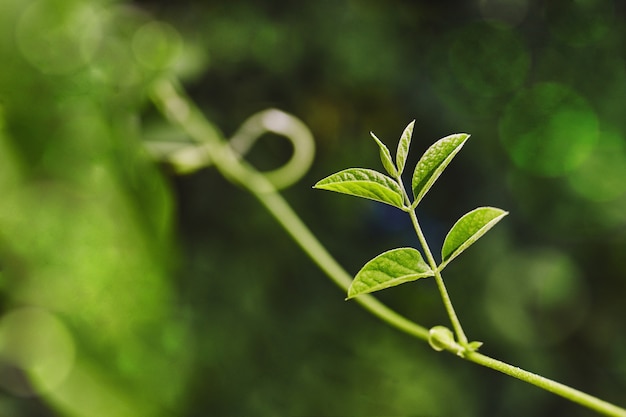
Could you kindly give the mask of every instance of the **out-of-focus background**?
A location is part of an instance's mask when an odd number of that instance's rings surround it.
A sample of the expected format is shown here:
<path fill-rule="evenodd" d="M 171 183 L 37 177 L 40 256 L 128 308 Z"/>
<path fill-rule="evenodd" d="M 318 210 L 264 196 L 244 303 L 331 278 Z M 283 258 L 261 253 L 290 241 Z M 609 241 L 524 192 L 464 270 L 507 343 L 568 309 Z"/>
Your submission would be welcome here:
<path fill-rule="evenodd" d="M 420 205 L 419 215 L 435 253 L 454 220 L 479 205 L 493 205 L 510 211 L 510 216 L 445 270 L 448 289 L 470 339 L 484 341 L 483 352 L 626 406 L 626 259 L 626 89 L 624 3 L 610 0 L 540 1 L 516 0 L 402 1 L 221 1 L 3 0 L 0 4 L 0 416 L 88 416 L 589 416 L 590 412 L 539 389 L 429 349 L 428 345 L 390 328 L 349 301 L 297 247 L 253 197 L 208 168 L 181 177 L 151 159 L 143 146 L 146 139 L 181 137 L 181 132 L 167 124 L 148 100 L 148 87 L 161 76 L 176 76 L 212 122 L 228 136 L 252 113 L 274 106 L 298 116 L 313 132 L 317 148 L 314 165 L 302 180 L 282 193 L 350 274 L 384 249 L 418 245 L 402 212 L 377 203 L 310 189 L 317 180 L 350 165 L 381 169 L 371 131 L 393 148 L 407 122 L 417 119 L 407 171 L 432 142 L 451 133 L 471 132 L 471 139 Z M 448 323 L 433 281 L 423 280 L 379 293 L 381 300 L 426 327 Z M 248 159 L 260 169 L 275 168 L 289 158 L 289 143 L 269 135 L 253 148 Z"/>

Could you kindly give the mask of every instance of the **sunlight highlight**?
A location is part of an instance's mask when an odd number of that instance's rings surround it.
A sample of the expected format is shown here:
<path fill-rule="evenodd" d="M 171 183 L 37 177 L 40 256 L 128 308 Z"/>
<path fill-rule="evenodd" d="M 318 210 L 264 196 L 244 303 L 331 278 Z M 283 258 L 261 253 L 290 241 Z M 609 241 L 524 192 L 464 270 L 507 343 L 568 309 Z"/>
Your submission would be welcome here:
<path fill-rule="evenodd" d="M 0 358 L 25 372 L 30 378 L 32 393 L 23 386 L 15 386 L 11 380 L 3 380 L 0 384 L 6 389 L 16 395 L 24 396 L 39 395 L 51 392 L 64 381 L 74 366 L 75 354 L 75 348 L 72 335 L 63 322 L 53 314 L 42 309 L 28 307 L 14 310 L 3 316 L 0 322 Z"/>
<path fill-rule="evenodd" d="M 506 107 L 499 124 L 500 139 L 512 160 L 519 167 L 540 176 L 553 177 L 562 175 L 580 166 L 593 150 L 598 138 L 599 121 L 595 112 L 585 99 L 570 87 L 557 83 L 539 83 L 528 89 L 521 91 Z"/>

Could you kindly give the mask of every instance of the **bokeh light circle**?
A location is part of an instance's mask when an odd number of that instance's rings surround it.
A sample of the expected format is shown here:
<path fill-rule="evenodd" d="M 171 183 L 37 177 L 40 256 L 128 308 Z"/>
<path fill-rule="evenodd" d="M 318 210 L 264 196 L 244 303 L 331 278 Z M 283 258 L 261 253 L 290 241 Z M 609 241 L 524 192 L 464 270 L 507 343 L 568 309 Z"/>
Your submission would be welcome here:
<path fill-rule="evenodd" d="M 579 168 L 568 175 L 569 186 L 579 195 L 591 201 L 600 202 L 610 201 L 618 198 L 626 193 L 626 149 L 624 137 L 615 132 L 603 132 L 601 136 L 595 151 Z"/>
<path fill-rule="evenodd" d="M 17 41 L 23 55 L 30 63 L 44 73 L 59 74 L 71 73 L 89 63 L 96 51 L 102 36 L 102 25 L 98 12 L 88 2 L 77 0 L 38 0 L 29 6 L 21 16 L 16 30 Z"/>
<path fill-rule="evenodd" d="M 488 276 L 484 305 L 491 324 L 513 343 L 524 345 L 549 345 L 560 342 L 582 324 L 588 308 L 587 288 L 579 269 L 565 253 L 548 248 L 536 248 L 528 251 L 519 251 L 501 259 L 496 263 Z"/>
<path fill-rule="evenodd" d="M 603 41 L 612 29 L 615 13 L 614 0 L 576 0 L 574 1 L 569 1 L 565 4 L 560 1 L 551 1 L 545 2 L 545 15 L 549 25 L 551 33 L 560 40 L 572 46 L 580 47 L 585 46 Z"/>
<path fill-rule="evenodd" d="M 173 63 L 174 59 L 180 50 L 181 41 L 180 36 L 174 28 L 167 24 L 153 21 L 143 25 L 133 34 L 132 43 L 133 52 L 138 62 L 147 68 L 152 69 L 162 69 L 167 67 Z"/>
<path fill-rule="evenodd" d="M 551 177 L 562 175 L 578 167 L 591 153 L 598 139 L 598 119 L 595 112 L 584 98 L 567 86 L 557 83 L 540 83 L 519 93 L 506 107 L 499 123 L 499 136 L 506 150 L 513 161 L 518 167 L 537 175 Z"/>
<path fill-rule="evenodd" d="M 74 366 L 75 360 L 75 347 L 72 335 L 66 327 L 64 323 L 53 314 L 42 309 L 29 307 L 16 309 L 4 315 L 0 321 L 0 356 L 3 360 L 24 371 L 29 377 L 35 392 L 31 393 L 24 391 L 22 387 L 15 387 L 8 381 L 2 381 L 3 388 L 17 395 L 31 395 L 42 394 L 52 391 L 64 381 Z"/>

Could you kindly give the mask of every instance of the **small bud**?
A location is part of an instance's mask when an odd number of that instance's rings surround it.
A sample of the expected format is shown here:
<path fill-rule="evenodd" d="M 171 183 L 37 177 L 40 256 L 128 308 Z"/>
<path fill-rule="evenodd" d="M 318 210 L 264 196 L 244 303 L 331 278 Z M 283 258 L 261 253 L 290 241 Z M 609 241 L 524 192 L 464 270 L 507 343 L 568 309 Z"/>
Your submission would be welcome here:
<path fill-rule="evenodd" d="M 428 342 L 433 349 L 437 351 L 441 351 L 448 348 L 456 346 L 453 333 L 450 329 L 444 326 L 436 326 L 431 328 L 429 332 L 429 338 Z"/>

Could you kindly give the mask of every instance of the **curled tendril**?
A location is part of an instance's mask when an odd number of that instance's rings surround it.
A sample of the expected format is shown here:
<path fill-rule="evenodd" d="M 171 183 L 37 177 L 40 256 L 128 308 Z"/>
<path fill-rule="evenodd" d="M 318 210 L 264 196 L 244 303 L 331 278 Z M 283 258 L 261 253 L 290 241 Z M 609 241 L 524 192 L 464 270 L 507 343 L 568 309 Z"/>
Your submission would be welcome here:
<path fill-rule="evenodd" d="M 257 140 L 267 133 L 272 133 L 285 138 L 292 144 L 293 151 L 289 160 L 281 166 L 275 169 L 255 173 L 263 176 L 277 189 L 283 189 L 297 182 L 308 170 L 312 164 L 315 150 L 315 143 L 311 133 L 304 123 L 294 116 L 277 109 L 268 109 L 257 113 L 248 118 L 228 141 L 228 148 L 234 158 L 240 160 L 250 151 Z M 206 143 L 174 141 L 147 141 L 147 148 L 153 157 L 169 164 L 180 174 L 187 174 L 212 165 L 216 155 L 211 155 L 211 146 Z M 246 169 L 254 169 L 248 165 Z"/>

